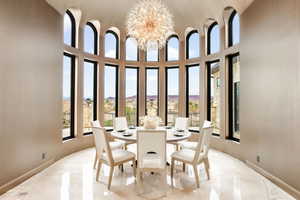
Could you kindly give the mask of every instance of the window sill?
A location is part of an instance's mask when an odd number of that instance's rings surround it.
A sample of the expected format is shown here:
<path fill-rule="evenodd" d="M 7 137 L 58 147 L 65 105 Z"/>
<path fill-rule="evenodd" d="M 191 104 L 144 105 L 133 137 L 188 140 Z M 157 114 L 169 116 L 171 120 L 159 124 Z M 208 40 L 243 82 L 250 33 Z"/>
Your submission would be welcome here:
<path fill-rule="evenodd" d="M 113 127 L 108 126 L 110 127 L 108 127 L 106 126 L 104 127 L 107 132 L 109 132 L 113 131 Z"/>
<path fill-rule="evenodd" d="M 230 138 L 226 138 L 226 141 L 231 142 L 236 144 L 240 144 L 240 139 Z"/>
<path fill-rule="evenodd" d="M 63 138 L 62 142 L 63 141 L 62 143 L 65 143 L 73 141 L 77 139 L 76 137 L 71 137 L 73 138 Z"/>
<path fill-rule="evenodd" d="M 94 133 L 92 132 L 86 132 L 82 134 L 84 135 L 82 136 L 90 136 Z"/>

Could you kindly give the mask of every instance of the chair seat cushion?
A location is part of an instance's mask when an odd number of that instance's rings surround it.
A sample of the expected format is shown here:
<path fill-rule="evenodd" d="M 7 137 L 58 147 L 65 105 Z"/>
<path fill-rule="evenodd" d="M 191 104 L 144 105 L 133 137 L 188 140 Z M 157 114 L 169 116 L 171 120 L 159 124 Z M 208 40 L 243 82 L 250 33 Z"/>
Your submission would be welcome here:
<path fill-rule="evenodd" d="M 173 153 L 171 156 L 171 157 L 175 159 L 180 160 L 191 163 L 193 162 L 195 154 L 195 151 L 190 149 L 184 149 Z M 204 156 L 203 152 L 202 154 L 201 152 L 198 160 L 199 162 Z"/>
<path fill-rule="evenodd" d="M 123 148 L 125 143 L 121 141 L 112 141 L 114 142 L 109 142 L 109 145 L 112 150 L 118 149 L 122 149 Z"/>
<path fill-rule="evenodd" d="M 197 148 L 198 142 L 190 142 L 186 141 L 181 143 L 180 144 L 181 148 L 184 149 L 188 149 L 195 150 Z"/>
<path fill-rule="evenodd" d="M 125 150 L 119 149 L 117 149 L 112 151 L 112 155 L 114 162 L 120 162 L 131 159 L 135 158 L 135 154 L 131 152 Z M 109 161 L 106 153 L 103 154 L 103 159 L 107 161 L 107 162 Z"/>

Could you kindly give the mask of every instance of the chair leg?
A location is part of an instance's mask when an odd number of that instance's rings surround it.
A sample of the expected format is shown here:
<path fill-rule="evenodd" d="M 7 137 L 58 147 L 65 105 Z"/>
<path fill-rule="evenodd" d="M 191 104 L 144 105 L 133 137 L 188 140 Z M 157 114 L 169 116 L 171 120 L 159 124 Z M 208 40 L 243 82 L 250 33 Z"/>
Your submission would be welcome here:
<path fill-rule="evenodd" d="M 210 176 L 209 167 L 209 163 L 208 159 L 205 159 L 204 162 L 206 172 L 208 179 L 209 180 L 210 180 Z"/>
<path fill-rule="evenodd" d="M 99 159 L 98 164 L 96 175 L 96 181 L 99 181 L 99 177 L 102 164 L 100 160 Z"/>
<path fill-rule="evenodd" d="M 110 190 L 112 179 L 114 168 L 114 166 L 111 166 L 110 169 L 109 177 L 108 184 L 108 190 Z"/>
<path fill-rule="evenodd" d="M 136 178 L 136 163 L 134 158 L 132 161 L 133 169 L 133 173 Z"/>
<path fill-rule="evenodd" d="M 175 162 L 173 158 L 172 157 L 171 164 L 171 179 L 173 179 L 174 169 L 174 164 Z"/>
<path fill-rule="evenodd" d="M 95 157 L 93 167 L 95 170 L 96 168 L 98 157 L 96 152 Z"/>
<path fill-rule="evenodd" d="M 194 173 L 195 178 L 197 187 L 198 189 L 200 187 L 199 178 L 198 172 L 197 165 L 193 165 Z"/>

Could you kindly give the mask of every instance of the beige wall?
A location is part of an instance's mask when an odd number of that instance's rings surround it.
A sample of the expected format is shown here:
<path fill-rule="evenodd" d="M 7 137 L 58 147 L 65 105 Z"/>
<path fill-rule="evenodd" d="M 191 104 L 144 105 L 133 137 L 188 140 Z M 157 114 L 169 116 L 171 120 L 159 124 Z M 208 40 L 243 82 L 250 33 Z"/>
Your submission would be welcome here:
<path fill-rule="evenodd" d="M 223 139 L 224 132 L 220 138 L 214 138 L 212 142 L 214 147 L 241 159 L 252 163 L 300 191 L 300 173 L 299 169 L 300 163 L 299 155 L 300 149 L 300 137 L 299 133 L 300 125 L 298 118 L 300 113 L 299 52 L 299 47 L 300 31 L 299 27 L 300 19 L 300 2 L 296 0 L 256 0 L 249 8 L 242 13 L 241 18 L 241 40 L 240 44 L 241 64 L 241 109 L 240 113 L 241 135 L 241 142 L 237 143 Z M 258 154 L 260 157 L 260 162 L 255 161 Z"/>
<path fill-rule="evenodd" d="M 45 161 L 55 157 L 61 144 L 61 140 L 59 134 L 61 118 L 61 69 L 62 61 L 61 57 L 62 51 L 62 19 L 60 15 L 43 1 L 35 0 L 28 0 L 24 1 L 14 0 L 5 0 L 1 1 L 0 12 L 0 56 L 0 83 L 1 87 L 0 122 L 0 185 L 4 184 L 13 179 L 36 167 Z M 42 160 L 42 152 L 47 152 L 46 160 Z"/>
<path fill-rule="evenodd" d="M 300 20 L 300 2 L 297 0 L 287 0 L 283 1 L 279 0 L 256 0 L 243 14 L 241 20 L 242 40 L 241 47 L 241 123 L 242 151 L 245 159 L 257 164 L 267 171 L 300 190 L 300 161 L 299 157 L 300 149 L 300 136 L 299 132 L 300 128 L 299 118 L 300 110 L 300 103 L 299 99 L 300 95 L 299 69 L 300 65 L 299 60 L 299 46 L 300 32 L 299 28 Z M 261 163 L 256 163 L 256 155 L 260 155 L 261 159 Z"/>

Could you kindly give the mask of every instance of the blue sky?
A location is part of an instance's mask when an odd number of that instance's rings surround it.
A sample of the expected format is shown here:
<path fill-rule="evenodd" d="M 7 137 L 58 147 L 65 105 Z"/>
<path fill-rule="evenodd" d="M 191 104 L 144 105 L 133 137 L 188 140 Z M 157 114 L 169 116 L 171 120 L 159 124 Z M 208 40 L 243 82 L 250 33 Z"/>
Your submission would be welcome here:
<path fill-rule="evenodd" d="M 146 73 L 147 79 L 146 88 L 147 86 L 146 93 L 147 91 L 147 96 L 151 96 L 158 95 L 158 79 L 159 75 L 157 74 L 159 73 L 158 70 L 154 69 L 147 69 Z"/>
<path fill-rule="evenodd" d="M 91 63 L 84 63 L 84 98 L 93 98 L 93 68 Z M 107 66 L 105 68 L 105 93 L 105 97 L 115 97 L 115 68 Z M 63 98 L 70 98 L 70 60 L 66 57 L 64 57 L 63 84 Z M 126 70 L 126 96 L 131 96 L 136 95 L 136 87 L 137 78 L 135 70 Z M 168 94 L 173 95 L 178 95 L 179 87 L 179 77 L 178 70 L 169 70 L 168 85 Z M 114 35 L 108 32 L 105 39 L 105 56 L 107 57 L 116 58 L 116 41 Z M 94 37 L 93 30 L 87 25 L 84 30 L 84 51 L 90 53 L 94 53 Z M 147 72 L 147 95 L 157 95 L 157 71 L 153 70 Z M 137 47 L 136 40 L 132 38 L 128 38 L 126 41 L 126 60 L 137 60 Z M 168 60 L 178 60 L 179 53 L 178 48 L 179 44 L 178 39 L 174 37 L 169 40 L 168 51 Z M 199 43 L 199 33 L 191 35 L 189 47 L 190 51 L 190 58 L 198 57 L 200 52 Z M 199 94 L 199 72 L 194 70 L 199 70 L 193 68 L 194 73 L 190 73 L 190 80 L 192 80 L 190 86 L 190 94 L 195 95 Z M 212 45 L 211 52 L 214 53 L 219 51 L 220 47 L 219 26 L 215 26 L 212 30 Z M 64 33 L 64 43 L 71 45 L 71 23 L 68 16 L 67 18 L 65 14 L 64 23 L 65 28 Z M 240 39 L 239 17 L 237 14 L 233 21 L 233 44 L 239 43 Z M 158 55 L 158 49 L 152 48 L 147 51 L 147 61 L 157 61 Z"/>

